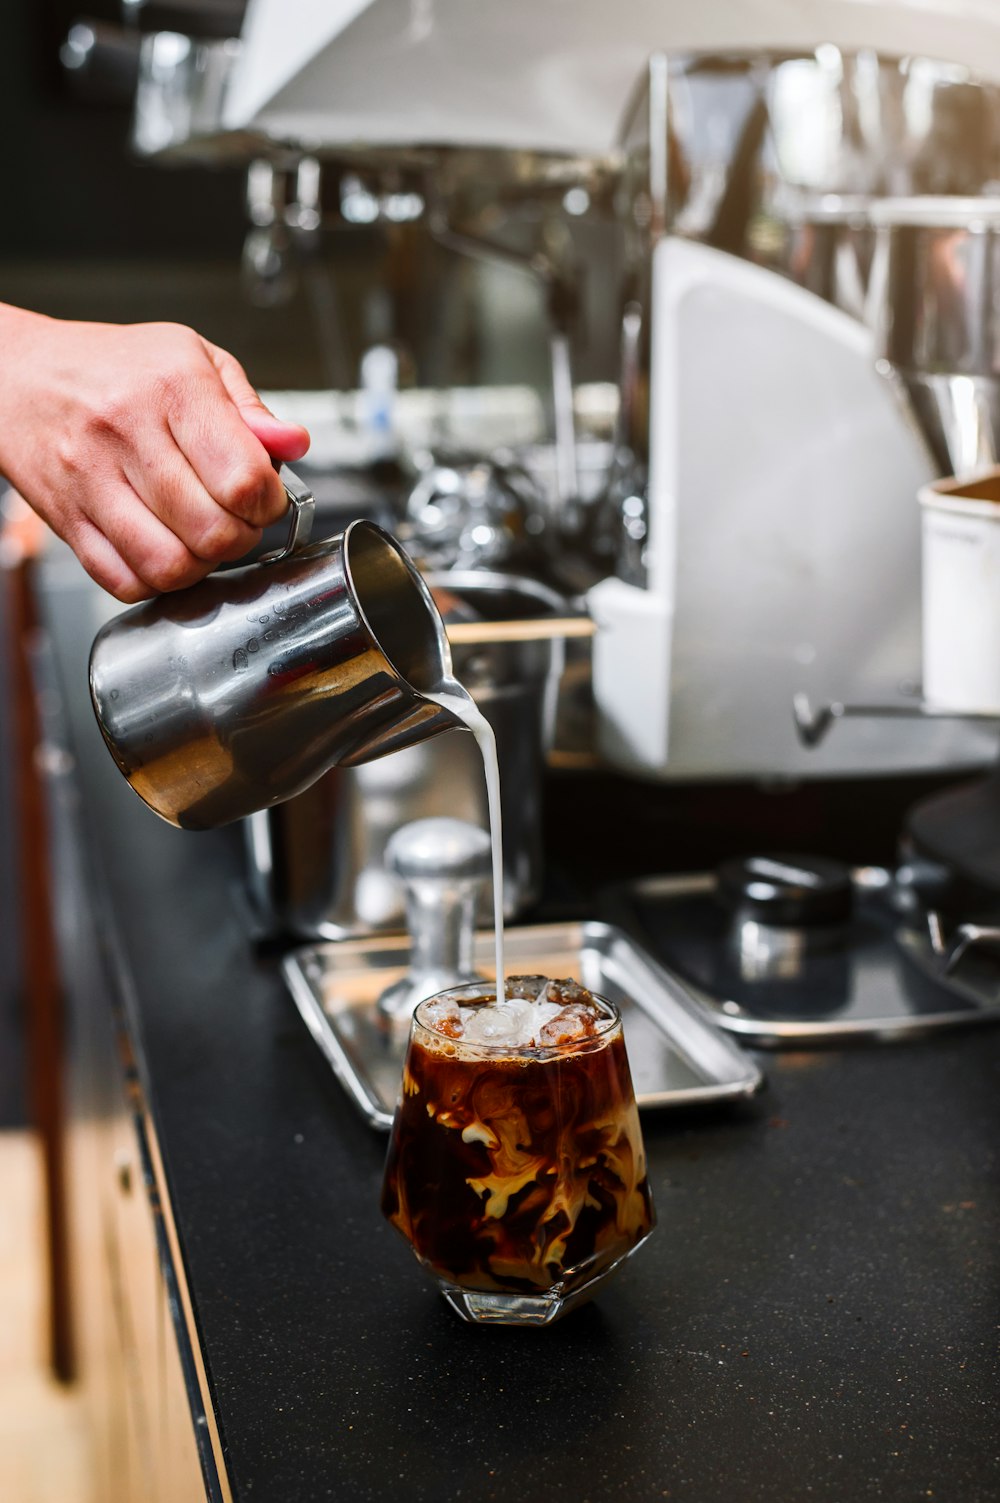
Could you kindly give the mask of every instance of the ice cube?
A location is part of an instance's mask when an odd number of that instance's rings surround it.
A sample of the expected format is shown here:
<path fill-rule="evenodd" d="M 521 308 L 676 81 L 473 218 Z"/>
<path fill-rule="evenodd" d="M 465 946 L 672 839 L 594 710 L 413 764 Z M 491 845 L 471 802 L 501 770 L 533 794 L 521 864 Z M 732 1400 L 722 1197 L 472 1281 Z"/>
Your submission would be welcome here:
<path fill-rule="evenodd" d="M 505 983 L 505 995 L 508 1000 L 523 999 L 534 1001 L 548 984 L 546 977 L 539 975 L 518 975 L 507 977 Z"/>
<path fill-rule="evenodd" d="M 565 1044 L 595 1036 L 599 1016 L 592 1005 L 579 1002 L 572 1002 L 559 1010 L 539 1031 L 539 1044 L 550 1045 Z"/>
<path fill-rule="evenodd" d="M 465 1010 L 463 1039 L 467 1042 L 490 1045 L 513 1044 L 524 1042 L 525 1022 L 530 1024 L 531 1004 L 517 999 L 501 1003 L 495 1003 Z"/>
<path fill-rule="evenodd" d="M 534 1017 L 536 1029 L 540 1030 L 543 1026 L 557 1016 L 562 1009 L 560 1003 L 552 1001 L 540 1001 L 534 1005 Z"/>
<path fill-rule="evenodd" d="M 421 1016 L 426 1025 L 438 1033 L 451 1038 L 461 1038 L 463 1034 L 463 1023 L 460 1008 L 454 1000 L 444 998 L 428 1002 L 424 1007 Z"/>
<path fill-rule="evenodd" d="M 583 1004 L 592 1007 L 593 999 L 592 994 L 578 982 L 571 978 L 551 979 L 546 982 L 543 993 L 538 996 L 538 1002 L 554 1002 L 561 1008 L 571 1004 Z"/>

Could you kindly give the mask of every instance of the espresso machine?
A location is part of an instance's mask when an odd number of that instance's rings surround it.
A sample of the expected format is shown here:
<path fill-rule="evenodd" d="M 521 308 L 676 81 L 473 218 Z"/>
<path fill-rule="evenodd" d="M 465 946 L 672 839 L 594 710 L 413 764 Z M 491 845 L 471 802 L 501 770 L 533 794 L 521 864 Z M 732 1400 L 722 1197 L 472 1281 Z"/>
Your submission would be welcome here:
<path fill-rule="evenodd" d="M 554 487 L 547 516 L 536 516 L 540 553 L 567 548 L 569 530 L 552 511 L 583 513 L 602 542 L 577 590 L 594 622 L 595 752 L 608 764 L 649 779 L 807 778 L 972 767 L 992 758 L 991 732 L 976 723 L 848 716 L 836 735 L 805 747 L 788 707 L 795 700 L 874 703 L 917 698 L 921 679 L 918 490 L 953 463 L 909 365 L 882 349 L 870 289 L 877 203 L 912 195 L 983 196 L 996 163 L 1000 30 L 979 8 L 838 0 L 776 8 L 765 2 L 716 4 L 694 19 L 683 5 L 634 0 L 612 18 L 596 3 L 577 6 L 571 36 L 558 4 L 521 5 L 499 17 L 473 15 L 457 0 L 415 8 L 385 0 L 331 7 L 253 0 L 237 39 L 192 42 L 155 34 L 143 44 L 135 121 L 135 147 L 150 157 L 250 158 L 252 244 L 262 228 L 312 235 L 323 230 L 323 165 L 353 161 L 421 186 L 412 196 L 455 248 L 513 258 L 519 253 L 463 226 L 467 201 L 492 201 L 494 223 L 526 203 L 572 231 L 581 196 L 621 232 L 623 285 L 609 288 L 605 307 L 620 314 L 620 356 L 606 370 L 619 408 L 603 477 L 585 501 L 574 462 L 564 342 L 553 341 Z M 569 298 L 562 267 L 549 264 L 541 274 Z M 545 257 L 537 248 L 519 255 L 537 271 Z"/>
<path fill-rule="evenodd" d="M 146 37 L 140 55 L 134 144 L 146 157 L 248 161 L 255 252 L 322 233 L 325 174 L 356 167 L 378 212 L 430 214 L 455 249 L 520 257 L 551 291 L 553 480 L 525 510 L 537 560 L 578 551 L 584 564 L 551 613 L 593 624 L 586 659 L 591 761 L 650 784 L 980 772 L 996 759 L 996 718 L 977 707 L 937 715 L 921 693 L 921 536 L 917 493 L 944 475 L 995 459 L 995 362 L 975 323 L 991 316 L 989 254 L 974 292 L 956 235 L 979 257 L 994 233 L 986 209 L 1000 161 L 1000 20 L 975 3 L 725 0 L 696 12 L 674 0 L 635 0 L 614 9 L 580 0 L 571 25 L 557 0 L 516 0 L 494 13 L 447 0 L 316 5 L 310 0 L 250 0 L 237 38 Z M 762 1042 L 908 1033 L 990 1013 L 995 987 L 967 969 L 990 964 L 972 929 L 990 930 L 988 900 L 963 913 L 942 903 L 947 851 L 910 820 L 913 858 L 898 871 L 848 872 L 763 854 L 728 872 L 637 885 L 630 915 L 684 993 L 731 1031 Z M 534 220 L 570 236 L 578 215 L 604 216 L 621 247 L 605 302 L 615 333 L 606 377 L 617 397 L 602 476 L 582 493 L 567 354 L 573 279 L 558 256 L 482 233 L 484 199 L 492 227 L 528 204 Z M 952 242 L 951 313 L 943 291 L 928 314 L 926 260 L 913 249 L 915 204 L 934 196 Z M 292 805 L 286 833 L 252 823 L 247 844 L 262 907 L 274 904 L 273 873 L 295 861 Z M 352 807 L 391 811 L 365 874 L 376 873 L 400 805 L 381 802 L 395 780 L 389 762 Z M 356 883 L 335 918 L 314 904 L 301 933 L 351 933 Z M 403 899 L 378 892 L 363 928 L 398 928 Z M 538 701 L 563 691 L 569 651 L 546 658 Z M 343 817 L 343 790 L 327 791 L 341 832 L 358 828 Z M 555 734 L 548 713 L 536 745 L 547 756 Z M 299 970 L 299 994 L 316 1000 L 316 979 Z"/>
<path fill-rule="evenodd" d="M 999 702 L 995 694 L 962 696 L 950 682 L 920 687 L 931 629 L 918 499 L 987 512 L 997 498 L 997 365 L 995 354 L 997 91 L 982 78 L 910 59 L 906 64 L 819 48 L 813 58 L 653 59 L 627 126 L 636 174 L 625 186 L 636 253 L 634 321 L 649 323 L 645 362 L 648 403 L 629 449 L 649 510 L 644 576 L 610 577 L 593 587 L 594 679 L 606 754 L 619 765 L 667 782 L 695 772 L 809 774 L 899 772 L 930 764 L 957 774 L 995 760 Z M 998 994 L 1000 794 L 995 773 L 917 803 L 905 816 L 896 868 L 852 872 L 826 860 L 752 855 L 703 878 L 640 881 L 631 892 L 631 915 L 660 959 L 692 985 L 725 1026 L 763 1043 L 902 1034 L 994 1015 Z M 746 82 L 738 186 L 728 179 L 698 203 L 699 170 L 670 129 L 703 74 Z M 829 126 L 811 155 L 802 146 L 804 101 Z M 659 651 L 651 698 L 640 697 L 651 654 Z M 763 167 L 764 122 L 775 150 L 770 177 Z M 675 232 L 684 221 L 704 226 L 695 245 Z M 795 120 L 782 155 L 783 110 L 792 100 Z M 635 357 L 631 377 L 641 393 L 645 371 Z M 951 610 L 972 610 L 972 599 L 956 596 Z"/>

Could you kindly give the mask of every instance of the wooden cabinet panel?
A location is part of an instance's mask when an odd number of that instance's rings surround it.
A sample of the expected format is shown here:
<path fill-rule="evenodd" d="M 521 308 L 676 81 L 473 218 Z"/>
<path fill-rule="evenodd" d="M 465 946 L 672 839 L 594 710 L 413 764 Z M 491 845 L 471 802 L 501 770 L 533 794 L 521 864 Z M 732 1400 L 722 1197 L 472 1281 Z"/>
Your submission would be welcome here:
<path fill-rule="evenodd" d="M 53 912 L 65 1004 L 67 1101 L 66 1155 L 71 1307 L 79 1370 L 95 1439 L 96 1498 L 106 1503 L 225 1503 L 230 1490 L 215 1461 L 196 1441 L 196 1415 L 203 1433 L 215 1428 L 196 1377 L 186 1382 L 179 1344 L 186 1344 L 190 1374 L 198 1367 L 177 1286 L 176 1252 L 160 1198 L 155 1152 L 137 1070 L 130 1051 L 110 943 L 80 838 L 70 756 L 58 748 L 58 721 L 45 729 L 52 740 L 45 755 Z M 51 691 L 41 696 L 53 716 L 59 700 Z M 44 654 L 36 667 L 44 681 Z"/>

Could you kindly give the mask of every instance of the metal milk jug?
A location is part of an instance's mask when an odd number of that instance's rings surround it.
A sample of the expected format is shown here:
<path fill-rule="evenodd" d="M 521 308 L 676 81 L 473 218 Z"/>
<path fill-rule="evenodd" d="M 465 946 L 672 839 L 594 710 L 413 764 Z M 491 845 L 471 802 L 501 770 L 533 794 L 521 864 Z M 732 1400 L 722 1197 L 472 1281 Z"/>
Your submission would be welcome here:
<path fill-rule="evenodd" d="M 195 586 L 134 606 L 105 625 L 97 635 L 90 656 L 90 693 L 102 734 L 121 772 L 149 806 L 167 821 L 189 830 L 215 827 L 292 798 L 333 766 L 360 764 L 458 725 L 452 714 L 427 697 L 453 680 L 446 630 L 427 586 L 397 541 L 373 523 L 360 519 L 326 541 L 308 544 L 314 503 L 303 483 L 283 466 L 281 474 L 291 506 L 291 529 L 285 547 L 248 566 L 210 575 Z"/>

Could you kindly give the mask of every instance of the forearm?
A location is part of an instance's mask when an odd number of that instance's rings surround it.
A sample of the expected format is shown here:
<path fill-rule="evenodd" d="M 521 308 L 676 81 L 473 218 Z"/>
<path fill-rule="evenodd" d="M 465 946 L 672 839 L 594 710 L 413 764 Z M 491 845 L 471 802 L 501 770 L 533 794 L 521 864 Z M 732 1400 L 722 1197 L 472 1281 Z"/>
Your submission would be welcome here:
<path fill-rule="evenodd" d="M 47 316 L 0 302 L 0 474 L 18 486 L 18 451 L 24 445 L 18 443 L 21 410 L 33 400 L 31 373 L 33 348 L 54 321 Z"/>

